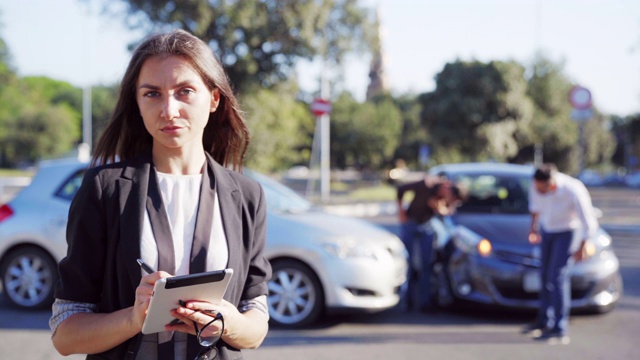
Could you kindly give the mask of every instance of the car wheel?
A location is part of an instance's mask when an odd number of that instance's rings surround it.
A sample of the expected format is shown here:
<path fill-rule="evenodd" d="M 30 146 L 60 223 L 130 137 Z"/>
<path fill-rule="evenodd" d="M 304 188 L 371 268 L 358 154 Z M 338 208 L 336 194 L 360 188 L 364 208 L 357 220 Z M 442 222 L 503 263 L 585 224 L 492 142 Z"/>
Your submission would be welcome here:
<path fill-rule="evenodd" d="M 268 298 L 268 304 L 271 321 L 277 326 L 288 328 L 294 328 L 309 325 L 315 322 L 324 310 L 324 292 L 316 275 L 309 267 L 302 263 L 294 260 L 281 260 L 272 263 L 273 274 L 268 284 L 269 293 Z"/>
<path fill-rule="evenodd" d="M 433 266 L 431 277 L 430 295 L 432 304 L 444 309 L 450 309 L 454 307 L 455 303 L 455 299 L 451 289 L 443 262 L 436 262 Z"/>
<path fill-rule="evenodd" d="M 10 252 L 5 257 L 0 267 L 3 285 L 3 293 L 10 303 L 18 307 L 32 309 L 43 308 L 51 305 L 54 298 L 54 288 L 58 278 L 57 265 L 48 253 L 39 248 L 33 247 L 23 247 Z"/>

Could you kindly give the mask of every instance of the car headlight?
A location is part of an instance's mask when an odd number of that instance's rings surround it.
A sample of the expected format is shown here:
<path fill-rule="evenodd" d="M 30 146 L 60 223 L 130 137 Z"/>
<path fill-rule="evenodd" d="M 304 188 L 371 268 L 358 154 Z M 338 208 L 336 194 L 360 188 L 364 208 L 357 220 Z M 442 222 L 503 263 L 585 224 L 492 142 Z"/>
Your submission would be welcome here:
<path fill-rule="evenodd" d="M 484 257 L 489 257 L 487 256 L 491 255 L 492 250 L 492 246 L 489 240 L 483 238 L 478 244 L 477 246 L 477 250 L 480 255 Z"/>
<path fill-rule="evenodd" d="M 610 247 L 612 242 L 611 238 L 608 234 L 603 231 L 599 231 L 595 236 L 589 239 L 585 243 L 584 248 L 584 252 L 582 260 L 583 261 L 595 256 L 598 253 Z"/>
<path fill-rule="evenodd" d="M 354 241 L 335 241 L 331 242 L 327 242 L 322 244 L 323 248 L 330 253 L 337 257 L 341 259 L 350 258 L 369 258 L 375 260 L 377 260 L 374 249 L 369 246 L 364 245 L 360 244 Z"/>
<path fill-rule="evenodd" d="M 484 257 L 490 256 L 492 252 L 492 244 L 488 239 L 484 238 L 478 234 L 463 226 L 457 226 L 454 231 L 453 239 L 458 247 L 463 251 L 467 253 L 476 253 Z"/>

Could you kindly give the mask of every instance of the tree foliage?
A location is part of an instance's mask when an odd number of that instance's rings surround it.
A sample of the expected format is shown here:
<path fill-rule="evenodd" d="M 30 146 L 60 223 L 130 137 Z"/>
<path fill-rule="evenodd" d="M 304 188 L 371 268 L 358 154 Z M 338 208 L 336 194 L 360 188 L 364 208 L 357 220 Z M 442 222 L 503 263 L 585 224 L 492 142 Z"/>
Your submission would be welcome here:
<path fill-rule="evenodd" d="M 539 53 L 534 60 L 531 76 L 528 80 L 529 87 L 527 94 L 534 101 L 535 109 L 533 120 L 529 128 L 520 132 L 521 142 L 519 156 L 521 161 L 528 158 L 532 160 L 533 148 L 534 144 L 541 144 L 543 151 L 544 161 L 556 163 L 558 168 L 566 172 L 576 174 L 579 170 L 580 158 L 584 157 L 584 165 L 588 166 L 609 161 L 615 150 L 615 138 L 607 128 L 608 120 L 594 108 L 594 117 L 584 124 L 584 150 L 580 146 L 580 124 L 571 118 L 572 108 L 568 100 L 568 94 L 574 84 L 563 73 L 563 64 L 553 62 Z M 529 156 L 523 156 L 527 151 Z"/>
<path fill-rule="evenodd" d="M 118 86 L 114 85 L 110 86 L 106 85 L 102 85 L 98 86 L 93 86 L 91 90 L 92 108 L 92 143 L 96 144 L 97 139 L 106 126 L 111 117 L 112 114 L 115 107 L 118 94 Z"/>
<path fill-rule="evenodd" d="M 425 94 L 419 98 L 423 108 L 421 115 L 422 122 L 427 130 L 435 148 L 435 157 L 438 162 L 454 162 L 462 160 L 465 156 L 474 161 L 488 159 L 503 160 L 517 153 L 518 147 L 513 136 L 522 123 L 530 121 L 532 109 L 530 101 L 526 96 L 526 83 L 523 76 L 525 68 L 514 62 L 497 62 L 483 63 L 476 61 L 469 62 L 458 61 L 444 65 L 444 69 L 436 76 L 436 91 Z"/>
<path fill-rule="evenodd" d="M 391 166 L 395 151 L 398 147 L 402 128 L 402 114 L 390 96 L 384 96 L 372 101 L 359 103 L 347 92 L 341 94 L 334 103 L 331 118 L 331 153 L 332 165 L 339 168 L 354 167 L 358 169 L 376 170 Z"/>
<path fill-rule="evenodd" d="M 529 77 L 525 76 L 527 70 L 519 63 L 495 61 L 484 63 L 476 61 L 468 62 L 457 61 L 446 65 L 436 77 L 436 90 L 418 97 L 422 107 L 421 119 L 435 148 L 434 159 L 438 162 L 450 162 L 490 160 L 529 163 L 534 161 L 534 149 L 536 145 L 542 146 L 544 161 L 556 163 L 561 170 L 571 173 L 578 173 L 580 156 L 584 156 L 585 166 L 609 161 L 615 149 L 615 139 L 608 129 L 608 120 L 594 108 L 594 117 L 584 124 L 584 155 L 579 142 L 579 124 L 571 118 L 571 107 L 568 101 L 568 92 L 574 84 L 563 74 L 562 65 L 555 63 L 539 54 L 535 59 Z"/>
<path fill-rule="evenodd" d="M 401 130 L 399 143 L 394 156 L 394 160 L 400 161 L 403 165 L 407 165 L 413 168 L 418 168 L 425 165 L 419 163 L 419 153 L 421 146 L 425 146 L 431 143 L 430 133 L 421 125 L 420 116 L 421 109 L 420 104 L 416 96 L 406 94 L 394 98 L 395 103 L 401 114 Z"/>
<path fill-rule="evenodd" d="M 241 104 L 246 113 L 246 117 L 251 135 L 251 140 L 246 158 L 246 165 L 252 169 L 264 172 L 273 172 L 283 170 L 300 163 L 308 163 L 310 155 L 314 122 L 306 104 L 296 100 L 297 85 L 289 83 L 281 83 L 275 90 L 261 89 L 252 94 L 243 95 L 240 99 Z"/>
<path fill-rule="evenodd" d="M 637 159 L 640 159 L 640 114 L 634 114 L 626 117 L 614 117 L 611 121 L 611 131 L 616 138 L 617 142 L 616 149 L 612 158 L 613 163 L 618 166 L 627 166 L 631 171 L 640 170 L 640 164 Z"/>
<path fill-rule="evenodd" d="M 130 27 L 143 29 L 147 32 L 177 28 L 185 29 L 207 42 L 225 65 L 232 83 L 241 91 L 254 85 L 271 86 L 292 76 L 293 65 L 298 58 L 310 59 L 317 55 L 339 64 L 347 52 L 367 48 L 373 19 L 368 8 L 361 6 L 357 0 L 193 0 L 189 1 L 151 0 L 121 0 L 126 6 L 127 21 Z M 105 2 L 107 7 L 114 6 L 112 2 Z"/>
<path fill-rule="evenodd" d="M 42 158 L 58 156 L 70 150 L 78 139 L 80 114 L 78 110 L 79 93 L 77 89 L 65 82 L 58 81 L 43 77 L 31 77 L 19 78 L 15 73 L 10 63 L 10 53 L 4 41 L 0 38 L 0 106 L 0 167 L 14 167 L 22 163 L 32 163 Z"/>

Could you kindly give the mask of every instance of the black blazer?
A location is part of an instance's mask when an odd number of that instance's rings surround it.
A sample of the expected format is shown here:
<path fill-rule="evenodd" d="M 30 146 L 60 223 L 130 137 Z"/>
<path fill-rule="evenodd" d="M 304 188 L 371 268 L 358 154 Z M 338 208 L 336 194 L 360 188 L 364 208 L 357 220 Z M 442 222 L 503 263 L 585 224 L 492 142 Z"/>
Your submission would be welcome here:
<path fill-rule="evenodd" d="M 150 153 L 125 161 L 87 169 L 83 182 L 70 207 L 67 229 L 68 253 L 59 265 L 60 280 L 56 286 L 55 298 L 97 304 L 99 313 L 113 312 L 133 305 L 135 297 L 135 290 L 141 279 L 140 268 L 136 261 L 140 256 L 140 239 L 146 204 L 148 182 L 152 163 Z M 223 225 L 227 240 L 229 254 L 228 267 L 234 269 L 234 275 L 225 295 L 226 300 L 237 305 L 241 300 L 254 298 L 268 293 L 266 281 L 271 277 L 271 266 L 263 255 L 266 239 L 266 205 L 263 191 L 258 183 L 240 174 L 227 169 L 218 164 L 207 153 L 207 162 L 214 172 Z M 104 353 L 87 356 L 87 359 L 124 359 L 136 354 L 142 335 L 141 334 Z M 218 359 L 242 359 L 241 353 L 221 341 Z"/>

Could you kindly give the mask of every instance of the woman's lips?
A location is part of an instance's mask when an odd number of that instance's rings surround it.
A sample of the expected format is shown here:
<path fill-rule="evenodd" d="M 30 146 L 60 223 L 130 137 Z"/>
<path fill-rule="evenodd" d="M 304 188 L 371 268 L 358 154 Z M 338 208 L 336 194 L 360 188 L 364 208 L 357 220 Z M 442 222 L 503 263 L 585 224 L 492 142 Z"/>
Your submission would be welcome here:
<path fill-rule="evenodd" d="M 161 128 L 161 131 L 167 133 L 174 133 L 181 129 L 183 127 L 177 126 L 168 126 Z"/>

